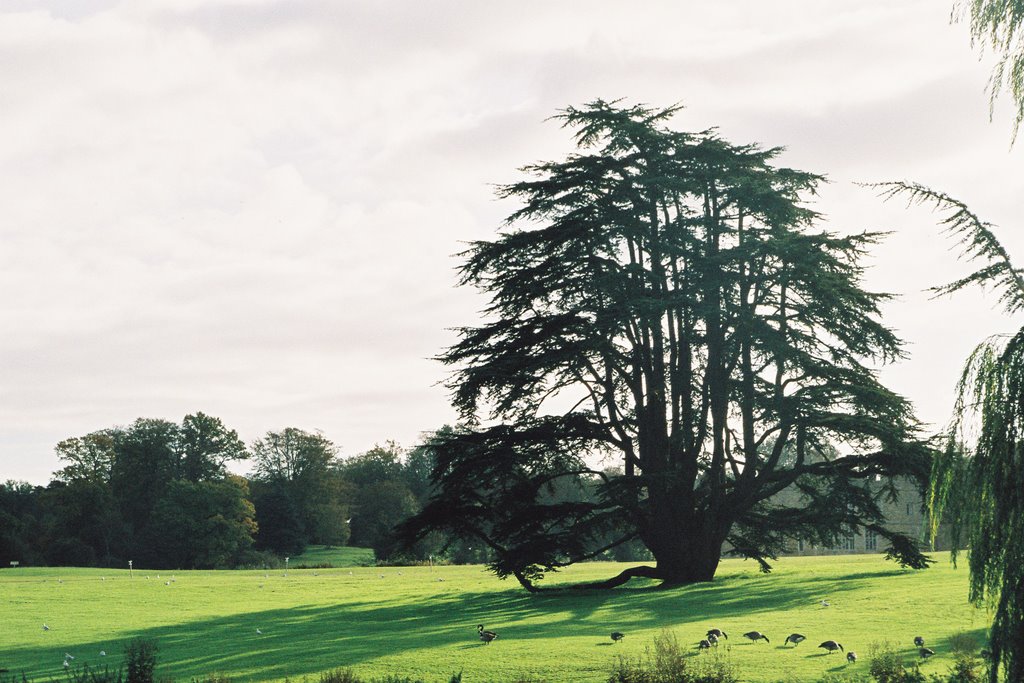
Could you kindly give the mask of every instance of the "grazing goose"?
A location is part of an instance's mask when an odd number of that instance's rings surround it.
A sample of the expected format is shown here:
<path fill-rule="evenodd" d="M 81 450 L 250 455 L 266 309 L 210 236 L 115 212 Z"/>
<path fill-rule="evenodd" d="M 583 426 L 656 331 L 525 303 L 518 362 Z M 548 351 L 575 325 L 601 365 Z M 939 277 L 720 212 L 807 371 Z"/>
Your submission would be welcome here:
<path fill-rule="evenodd" d="M 857 654 L 853 651 L 851 651 L 846 654 L 846 658 L 848 662 L 853 663 L 857 662 Z"/>
<path fill-rule="evenodd" d="M 703 650 L 710 649 L 711 645 L 710 641 L 706 639 L 702 639 L 698 644 L 698 649 Z"/>
<path fill-rule="evenodd" d="M 754 642 L 762 639 L 769 643 L 771 643 L 767 636 L 757 631 L 749 631 L 751 632 L 744 633 L 743 637 L 747 638 Z"/>
<path fill-rule="evenodd" d="M 921 636 L 916 636 L 914 639 L 914 646 L 920 648 L 925 646 L 925 642 L 923 637 Z"/>
<path fill-rule="evenodd" d="M 706 634 L 708 636 L 714 635 L 718 638 L 723 638 L 728 639 L 727 634 L 723 631 L 717 628 L 712 628 L 707 631 Z"/>
<path fill-rule="evenodd" d="M 614 642 L 618 642 L 625 638 L 625 634 L 618 631 L 613 631 L 610 635 L 611 640 Z"/>
<path fill-rule="evenodd" d="M 807 638 L 802 634 L 794 633 L 786 637 L 785 644 L 792 643 L 794 644 L 794 646 L 805 640 Z"/>
<path fill-rule="evenodd" d="M 711 645 L 716 646 L 717 646 L 719 642 L 719 638 L 713 634 L 708 634 L 707 639 L 710 643 Z"/>
<path fill-rule="evenodd" d="M 837 650 L 843 650 L 843 646 L 839 643 L 833 640 L 828 640 L 821 643 L 818 647 L 825 649 L 829 652 L 829 654 L 833 653 Z"/>
<path fill-rule="evenodd" d="M 926 647 L 921 647 L 919 650 L 919 654 L 922 659 L 926 659 L 931 656 L 935 655 L 934 650 Z"/>
<path fill-rule="evenodd" d="M 499 636 L 497 633 L 489 630 L 484 630 L 484 627 L 481 623 L 478 627 L 478 632 L 480 640 L 487 644 L 488 644 Z"/>

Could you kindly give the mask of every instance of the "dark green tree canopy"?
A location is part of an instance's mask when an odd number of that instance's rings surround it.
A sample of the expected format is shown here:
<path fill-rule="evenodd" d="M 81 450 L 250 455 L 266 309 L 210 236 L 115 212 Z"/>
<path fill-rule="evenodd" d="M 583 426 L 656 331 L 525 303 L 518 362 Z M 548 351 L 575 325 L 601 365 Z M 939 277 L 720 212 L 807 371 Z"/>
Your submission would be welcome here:
<path fill-rule="evenodd" d="M 858 260 L 878 235 L 841 236 L 814 227 L 819 217 L 802 202 L 823 179 L 818 175 L 773 165 L 782 150 L 730 144 L 713 130 L 688 134 L 667 127 L 678 106 L 660 110 L 599 101 L 557 115 L 574 133 L 580 151 L 565 159 L 526 167 L 527 179 L 501 188 L 500 196 L 522 202 L 497 240 L 474 243 L 465 255 L 461 281 L 489 295 L 485 324 L 461 330 L 461 338 L 441 359 L 456 369 L 450 386 L 466 427 L 434 440 L 436 496 L 402 531 L 410 541 L 436 528 L 472 537 L 492 548 L 495 570 L 529 585 L 545 571 L 594 555 L 594 538 L 610 539 L 610 547 L 639 537 L 657 559 L 656 567 L 636 568 L 617 580 L 640 574 L 676 583 L 712 579 L 726 541 L 739 554 L 757 559 L 766 569 L 787 535 L 830 541 L 863 525 L 889 538 L 899 559 L 920 567 L 924 561 L 913 540 L 886 530 L 877 502 L 888 476 L 926 476 L 929 460 L 907 402 L 877 382 L 874 366 L 901 357 L 900 340 L 880 322 L 878 306 L 887 296 L 863 290 Z M 551 499 L 551 482 L 583 474 L 603 480 L 599 501 Z M 588 464 L 602 456 L 619 458 L 623 475 L 612 478 Z M 802 491 L 806 505 L 783 506 L 772 496 L 792 486 Z"/>

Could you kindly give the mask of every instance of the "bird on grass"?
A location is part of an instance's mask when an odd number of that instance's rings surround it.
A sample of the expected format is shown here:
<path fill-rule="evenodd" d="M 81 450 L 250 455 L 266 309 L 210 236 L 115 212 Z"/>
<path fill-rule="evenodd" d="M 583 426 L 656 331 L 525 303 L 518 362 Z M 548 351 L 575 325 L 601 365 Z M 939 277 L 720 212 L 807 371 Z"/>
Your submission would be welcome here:
<path fill-rule="evenodd" d="M 99 653 L 99 656 L 104 657 L 106 656 L 106 654 L 105 650 L 101 650 Z"/>
<path fill-rule="evenodd" d="M 831 603 L 827 600 L 822 599 L 819 604 L 823 607 L 829 607 Z"/>
<path fill-rule="evenodd" d="M 63 665 L 64 668 L 69 668 L 70 666 L 69 662 L 66 660 L 64 660 Z"/>
<path fill-rule="evenodd" d="M 853 663 L 857 662 L 857 654 L 853 651 L 851 651 L 846 654 L 846 658 L 848 662 Z"/>
<path fill-rule="evenodd" d="M 786 637 L 785 644 L 792 643 L 794 646 L 805 640 L 807 638 L 802 634 L 797 633 L 793 633 Z"/>
<path fill-rule="evenodd" d="M 922 659 L 926 659 L 934 655 L 935 655 L 935 651 L 929 648 L 925 647 L 921 647 L 919 650 L 919 655 Z"/>
<path fill-rule="evenodd" d="M 744 633 L 743 637 L 747 638 L 754 642 L 762 639 L 769 643 L 771 643 L 767 636 L 757 631 L 749 631 L 751 632 Z"/>
<path fill-rule="evenodd" d="M 708 634 L 707 639 L 710 643 L 711 645 L 716 646 L 717 646 L 719 642 L 719 638 L 713 634 Z"/>
<path fill-rule="evenodd" d="M 710 649 L 711 645 L 710 641 L 706 639 L 702 639 L 698 644 L 698 649 L 703 650 Z"/>
<path fill-rule="evenodd" d="M 257 634 L 262 635 L 263 633 L 260 628 L 256 627 L 258 628 L 255 629 Z"/>
<path fill-rule="evenodd" d="M 818 647 L 822 648 L 827 650 L 829 654 L 833 653 L 837 650 L 843 650 L 843 646 L 839 643 L 833 640 L 828 640 L 821 643 Z"/>
<path fill-rule="evenodd" d="M 617 631 L 613 631 L 610 635 L 611 640 L 614 642 L 618 642 L 624 639 L 625 635 L 624 633 Z"/>
<path fill-rule="evenodd" d="M 75 659 L 74 655 L 73 655 L 69 653 L 65 653 L 65 656 L 64 656 L 66 660 L 73 660 Z"/>
<path fill-rule="evenodd" d="M 42 630 L 47 631 L 51 630 L 50 629 L 50 627 L 48 625 L 44 623 L 42 626 Z"/>
<path fill-rule="evenodd" d="M 923 637 L 921 636 L 916 636 L 914 639 L 914 646 L 920 648 L 925 646 L 925 641 Z"/>
<path fill-rule="evenodd" d="M 478 633 L 480 640 L 487 644 L 499 637 L 497 633 L 489 630 L 485 630 L 483 625 L 481 623 L 478 627 Z"/>
<path fill-rule="evenodd" d="M 717 628 L 712 628 L 707 631 L 706 634 L 709 637 L 713 635 L 718 638 L 723 638 L 728 639 L 727 634 L 723 631 Z"/>

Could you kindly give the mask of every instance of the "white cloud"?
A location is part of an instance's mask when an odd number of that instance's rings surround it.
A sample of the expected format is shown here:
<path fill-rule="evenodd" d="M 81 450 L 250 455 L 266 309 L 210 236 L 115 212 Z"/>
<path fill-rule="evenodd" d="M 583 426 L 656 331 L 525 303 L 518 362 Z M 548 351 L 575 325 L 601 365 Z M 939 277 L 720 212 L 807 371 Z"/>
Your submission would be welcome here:
<path fill-rule="evenodd" d="M 587 3 L 393 3 L 298 0 L 11 1 L 0 14 L 0 58 L 6 66 L 0 97 L 0 326 L 0 476 L 44 481 L 56 466 L 50 449 L 60 439 L 147 415 L 176 419 L 197 409 L 218 415 L 248 438 L 287 425 L 321 429 L 351 454 L 390 437 L 406 442 L 452 418 L 435 355 L 454 338 L 450 328 L 472 323 L 482 302 L 473 292 L 454 290 L 456 254 L 470 240 L 488 237 L 512 207 L 493 198 L 491 184 L 511 181 L 524 163 L 560 156 L 571 147 L 567 133 L 545 119 L 562 107 L 599 97 L 688 106 L 677 123 L 692 130 L 718 124 L 728 139 L 789 146 L 783 162 L 832 176 L 817 205 L 842 229 L 907 227 L 878 251 L 872 285 L 911 294 L 887 310 L 889 322 L 913 342 L 914 359 L 886 375 L 936 422 L 948 407 L 958 363 L 984 332 L 1013 327 L 976 296 L 930 304 L 918 293 L 952 262 L 928 215 L 881 203 L 848 181 L 902 177 L 919 179 L 964 197 L 991 221 L 1013 228 L 1015 198 L 1021 196 L 1020 151 L 1008 152 L 1008 120 L 987 124 L 986 67 L 970 51 L 966 26 L 948 26 L 948 9 L 923 0 L 874 0 L 844 7 L 806 0 L 771 3 Z M 1024 245 L 1007 230 L 1007 241 L 1024 255 Z"/>

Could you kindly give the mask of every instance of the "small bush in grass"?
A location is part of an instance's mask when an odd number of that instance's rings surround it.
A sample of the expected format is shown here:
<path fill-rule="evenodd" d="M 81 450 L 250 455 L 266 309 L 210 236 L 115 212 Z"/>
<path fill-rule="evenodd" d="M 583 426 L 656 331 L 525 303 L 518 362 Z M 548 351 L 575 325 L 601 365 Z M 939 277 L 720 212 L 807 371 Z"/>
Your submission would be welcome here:
<path fill-rule="evenodd" d="M 321 673 L 319 683 L 364 683 L 354 673 L 351 669 L 337 669 Z"/>
<path fill-rule="evenodd" d="M 957 651 L 954 655 L 954 663 L 945 676 L 932 675 L 931 680 L 935 683 L 980 683 L 986 679 L 985 673 L 986 665 L 971 652 Z"/>
<path fill-rule="evenodd" d="M 950 649 L 954 654 L 959 653 L 973 654 L 977 652 L 979 648 L 977 639 L 971 634 L 963 632 L 959 632 L 950 637 L 949 642 Z"/>
<path fill-rule="evenodd" d="M 653 649 L 647 648 L 644 656 L 634 660 L 624 657 L 619 657 L 608 679 L 608 683 L 735 683 L 739 680 L 737 671 L 734 665 L 716 651 L 702 653 L 696 658 L 685 655 L 674 634 L 664 630 L 654 641 Z"/>
<path fill-rule="evenodd" d="M 121 669 L 111 672 L 106 666 L 101 672 L 97 669 L 91 669 L 87 664 L 66 671 L 66 678 L 69 683 L 124 683 L 123 671 Z"/>
<path fill-rule="evenodd" d="M 157 661 L 158 646 L 154 640 L 138 638 L 128 642 L 125 646 L 125 660 L 126 674 L 125 683 L 154 683 L 154 674 Z"/>
<path fill-rule="evenodd" d="M 823 678 L 819 679 L 819 683 L 861 683 L 870 680 L 862 676 L 858 676 L 854 674 L 843 674 L 826 674 Z"/>
<path fill-rule="evenodd" d="M 908 669 L 903 662 L 902 656 L 895 651 L 889 643 L 880 644 L 876 643 L 871 645 L 869 652 L 870 663 L 869 670 L 873 679 L 879 683 L 927 683 L 917 664 Z"/>

